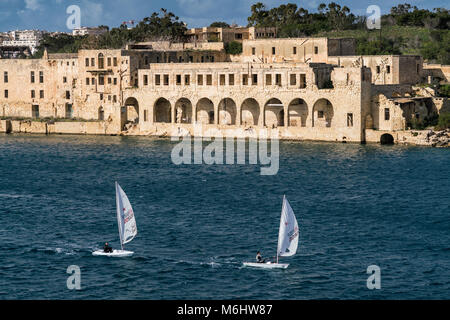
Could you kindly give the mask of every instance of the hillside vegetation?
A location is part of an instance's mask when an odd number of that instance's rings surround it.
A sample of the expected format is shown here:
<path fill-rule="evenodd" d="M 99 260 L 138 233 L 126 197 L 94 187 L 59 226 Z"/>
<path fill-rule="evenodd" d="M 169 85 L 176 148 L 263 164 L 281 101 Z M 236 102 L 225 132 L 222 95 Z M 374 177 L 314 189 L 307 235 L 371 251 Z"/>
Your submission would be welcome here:
<path fill-rule="evenodd" d="M 349 8 L 333 2 L 329 4 L 320 4 L 315 12 L 311 12 L 292 3 L 284 4 L 270 9 L 260 2 L 251 6 L 251 13 L 248 19 L 248 26 L 263 27 L 277 27 L 279 38 L 294 37 L 318 36 L 335 37 L 353 37 L 357 39 L 357 54 L 421 54 L 427 61 L 435 63 L 450 64 L 450 11 L 442 7 L 431 10 L 419 9 L 409 4 L 401 4 L 391 8 L 390 13 L 382 16 L 381 21 L 381 30 L 368 30 L 366 26 L 366 17 L 353 14 Z M 154 40 L 186 41 L 184 34 L 187 30 L 187 25 L 174 14 L 163 9 L 158 13 L 154 13 L 143 19 L 134 29 L 128 29 L 124 26 L 112 29 L 100 36 L 73 37 L 69 35 L 61 35 L 54 37 L 46 36 L 40 48 L 35 57 L 41 57 L 45 46 L 50 53 L 75 52 L 80 49 L 123 48 L 127 43 Z M 229 26 L 227 22 L 213 22 L 211 26 L 225 27 Z M 240 50 L 233 44 L 226 47 L 234 52 Z"/>

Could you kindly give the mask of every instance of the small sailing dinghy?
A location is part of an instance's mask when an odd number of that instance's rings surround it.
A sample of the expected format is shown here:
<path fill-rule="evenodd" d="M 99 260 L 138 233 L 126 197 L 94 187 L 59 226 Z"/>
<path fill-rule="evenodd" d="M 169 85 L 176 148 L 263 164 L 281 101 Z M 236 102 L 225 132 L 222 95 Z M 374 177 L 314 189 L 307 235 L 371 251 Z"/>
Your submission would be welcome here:
<path fill-rule="evenodd" d="M 134 213 L 128 198 L 125 193 L 117 182 L 115 183 L 116 189 L 116 200 L 117 216 L 119 233 L 121 246 L 121 250 L 115 250 L 115 249 L 111 252 L 104 252 L 104 250 L 98 250 L 92 253 L 95 256 L 124 257 L 131 256 L 135 252 L 124 250 L 124 244 L 125 244 L 133 240 L 137 233 L 137 229 L 136 224 Z"/>
<path fill-rule="evenodd" d="M 244 262 L 243 265 L 248 267 L 252 267 L 268 269 L 285 269 L 290 265 L 283 263 L 279 263 L 279 257 L 284 257 L 293 256 L 297 250 L 299 237 L 299 233 L 298 224 L 293 211 L 288 201 L 284 195 L 280 223 L 277 252 L 277 258 L 276 262 L 255 263 L 249 262 Z"/>

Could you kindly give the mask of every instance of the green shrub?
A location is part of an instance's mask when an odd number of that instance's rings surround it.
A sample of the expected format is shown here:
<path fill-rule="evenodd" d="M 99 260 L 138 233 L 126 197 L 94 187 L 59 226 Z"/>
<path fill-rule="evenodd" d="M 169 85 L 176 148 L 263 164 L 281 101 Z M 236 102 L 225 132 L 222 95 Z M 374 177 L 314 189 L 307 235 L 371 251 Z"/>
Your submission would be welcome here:
<path fill-rule="evenodd" d="M 231 55 L 241 54 L 243 50 L 242 48 L 242 44 L 236 41 L 231 41 L 233 42 L 230 42 L 225 45 L 225 49 L 227 54 L 233 54 Z"/>
<path fill-rule="evenodd" d="M 439 91 L 439 95 L 443 97 L 450 97 L 450 84 L 444 84 L 446 85 L 441 85 L 438 90 Z"/>
<path fill-rule="evenodd" d="M 444 112 L 439 115 L 438 125 L 436 127 L 437 130 L 442 130 L 450 128 L 450 112 Z"/>

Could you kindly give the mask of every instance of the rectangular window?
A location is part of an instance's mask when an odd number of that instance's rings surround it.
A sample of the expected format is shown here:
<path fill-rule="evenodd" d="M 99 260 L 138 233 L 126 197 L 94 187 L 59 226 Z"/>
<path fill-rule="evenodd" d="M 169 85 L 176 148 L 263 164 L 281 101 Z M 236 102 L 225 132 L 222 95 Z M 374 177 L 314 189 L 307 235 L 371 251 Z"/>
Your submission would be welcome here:
<path fill-rule="evenodd" d="M 104 76 L 99 76 L 99 85 L 102 85 L 100 86 L 104 85 Z"/>
<path fill-rule="evenodd" d="M 99 96 L 99 100 L 103 101 L 104 96 L 103 93 L 100 93 Z"/>
<path fill-rule="evenodd" d="M 31 71 L 31 83 L 35 83 L 35 72 L 33 71 Z"/>
<path fill-rule="evenodd" d="M 67 77 L 63 77 L 63 83 L 67 83 Z"/>
<path fill-rule="evenodd" d="M 97 79 L 93 78 L 91 80 L 91 84 L 94 85 L 95 85 L 96 81 L 95 80 Z"/>
<path fill-rule="evenodd" d="M 276 74 L 276 80 L 275 78 L 276 82 L 276 85 L 280 86 L 282 85 L 281 74 Z"/>
<path fill-rule="evenodd" d="M 274 47 L 272 47 L 272 55 L 275 55 L 276 51 L 276 48 Z"/>
<path fill-rule="evenodd" d="M 72 104 L 66 103 L 65 108 L 65 118 L 72 118 L 73 114 L 73 111 Z"/>
<path fill-rule="evenodd" d="M 40 99 L 44 99 L 44 90 L 40 90 Z"/>
<path fill-rule="evenodd" d="M 89 58 L 85 58 L 85 66 L 88 67 L 89 67 Z"/>
<path fill-rule="evenodd" d="M 176 77 L 176 85 L 181 85 L 182 81 L 182 76 L 179 74 L 177 74 Z"/>
<path fill-rule="evenodd" d="M 114 57 L 113 60 L 113 65 L 116 67 L 118 65 L 117 61 L 117 57 Z"/>
<path fill-rule="evenodd" d="M 318 111 L 318 118 L 324 118 L 324 111 Z"/>
<path fill-rule="evenodd" d="M 376 73 L 379 74 L 380 72 L 380 66 L 376 66 Z"/>
<path fill-rule="evenodd" d="M 229 74 L 229 85 L 234 85 L 234 74 Z"/>
<path fill-rule="evenodd" d="M 169 75 L 165 74 L 164 77 L 164 85 L 167 86 L 169 85 Z"/>
<path fill-rule="evenodd" d="M 203 85 L 203 75 L 198 75 L 197 80 L 197 85 Z"/>
<path fill-rule="evenodd" d="M 252 47 L 252 55 L 256 55 L 256 48 L 254 47 Z"/>
<path fill-rule="evenodd" d="M 114 78 L 113 80 L 113 84 L 116 85 L 117 85 L 117 78 Z"/>
<path fill-rule="evenodd" d="M 90 78 L 86 78 L 86 85 L 89 85 L 90 83 Z"/>
<path fill-rule="evenodd" d="M 353 127 L 353 113 L 347 113 L 347 127 Z"/>
<path fill-rule="evenodd" d="M 385 108 L 384 113 L 384 118 L 386 121 L 390 120 L 390 110 L 389 108 Z"/>
<path fill-rule="evenodd" d="M 390 66 L 385 67 L 387 68 L 387 73 L 389 74 L 391 70 L 390 67 Z"/>
<path fill-rule="evenodd" d="M 207 75 L 206 76 L 206 85 L 211 86 L 212 84 L 212 76 L 213 75 L 209 74 Z"/>
<path fill-rule="evenodd" d="M 4 73 L 4 83 L 8 83 L 8 73 L 6 70 Z"/>
<path fill-rule="evenodd" d="M 219 81 L 221 86 L 224 86 L 226 81 L 225 74 L 220 74 L 219 79 L 220 77 L 220 81 Z"/>
<path fill-rule="evenodd" d="M 111 62 L 111 57 L 108 57 L 107 60 L 107 65 L 110 66 L 111 66 L 112 60 Z"/>
<path fill-rule="evenodd" d="M 144 121 L 146 122 L 148 118 L 148 110 L 144 110 Z"/>
<path fill-rule="evenodd" d="M 91 66 L 95 66 L 95 58 L 91 58 Z"/>
<path fill-rule="evenodd" d="M 314 54 L 318 54 L 318 48 L 316 45 L 314 48 Z"/>
<path fill-rule="evenodd" d="M 184 81 L 185 85 L 190 85 L 190 75 L 185 75 L 184 77 Z"/>
<path fill-rule="evenodd" d="M 291 86 L 295 86 L 296 84 L 296 74 L 290 74 L 290 84 Z"/>
<path fill-rule="evenodd" d="M 297 53 L 297 47 L 293 47 L 293 54 L 296 55 Z"/>
<path fill-rule="evenodd" d="M 70 91 L 66 91 L 66 99 L 70 99 Z"/>
<path fill-rule="evenodd" d="M 149 85 L 148 84 L 148 75 L 144 75 L 143 80 L 144 87 L 145 86 Z"/>
<path fill-rule="evenodd" d="M 7 98 L 9 97 L 9 91 L 8 90 L 4 90 L 4 97 Z"/>
<path fill-rule="evenodd" d="M 39 118 L 39 106 L 37 105 L 32 105 L 32 118 Z"/>
<path fill-rule="evenodd" d="M 43 71 L 40 71 L 39 74 L 39 82 L 42 83 L 44 82 L 44 75 Z"/>
<path fill-rule="evenodd" d="M 252 77 L 252 85 L 257 85 L 258 81 L 258 76 L 257 74 L 253 74 Z"/>
<path fill-rule="evenodd" d="M 34 99 L 35 97 L 35 90 L 31 90 L 31 98 Z"/>
<path fill-rule="evenodd" d="M 112 84 L 112 78 L 110 77 L 108 77 L 108 84 Z"/>
<path fill-rule="evenodd" d="M 266 74 L 266 85 L 272 85 L 272 74 Z"/>
<path fill-rule="evenodd" d="M 242 84 L 244 85 L 248 85 L 248 74 L 243 74 L 242 77 Z"/>
<path fill-rule="evenodd" d="M 113 97 L 113 102 L 116 103 L 117 101 L 117 97 L 115 94 Z"/>
<path fill-rule="evenodd" d="M 304 89 L 305 87 L 306 89 L 306 74 L 300 74 L 300 88 Z"/>
<path fill-rule="evenodd" d="M 161 77 L 158 73 L 156 76 L 155 74 L 155 85 L 158 85 L 159 86 L 161 82 Z"/>

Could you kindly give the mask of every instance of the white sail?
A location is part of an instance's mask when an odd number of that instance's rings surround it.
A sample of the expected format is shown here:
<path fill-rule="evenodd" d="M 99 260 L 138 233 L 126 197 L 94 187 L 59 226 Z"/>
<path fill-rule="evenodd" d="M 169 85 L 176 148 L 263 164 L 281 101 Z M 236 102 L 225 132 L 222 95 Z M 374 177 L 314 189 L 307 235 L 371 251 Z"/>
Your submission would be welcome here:
<path fill-rule="evenodd" d="M 283 204 L 281 216 L 278 243 L 277 256 L 285 257 L 294 255 L 297 250 L 299 237 L 299 233 L 298 224 L 293 211 L 290 205 L 285 196 L 283 198 Z"/>
<path fill-rule="evenodd" d="M 137 233 L 137 229 L 136 224 L 134 213 L 130 203 L 125 193 L 122 189 L 116 181 L 116 194 L 117 216 L 119 228 L 120 241 L 122 246 L 127 243 L 133 240 Z"/>

